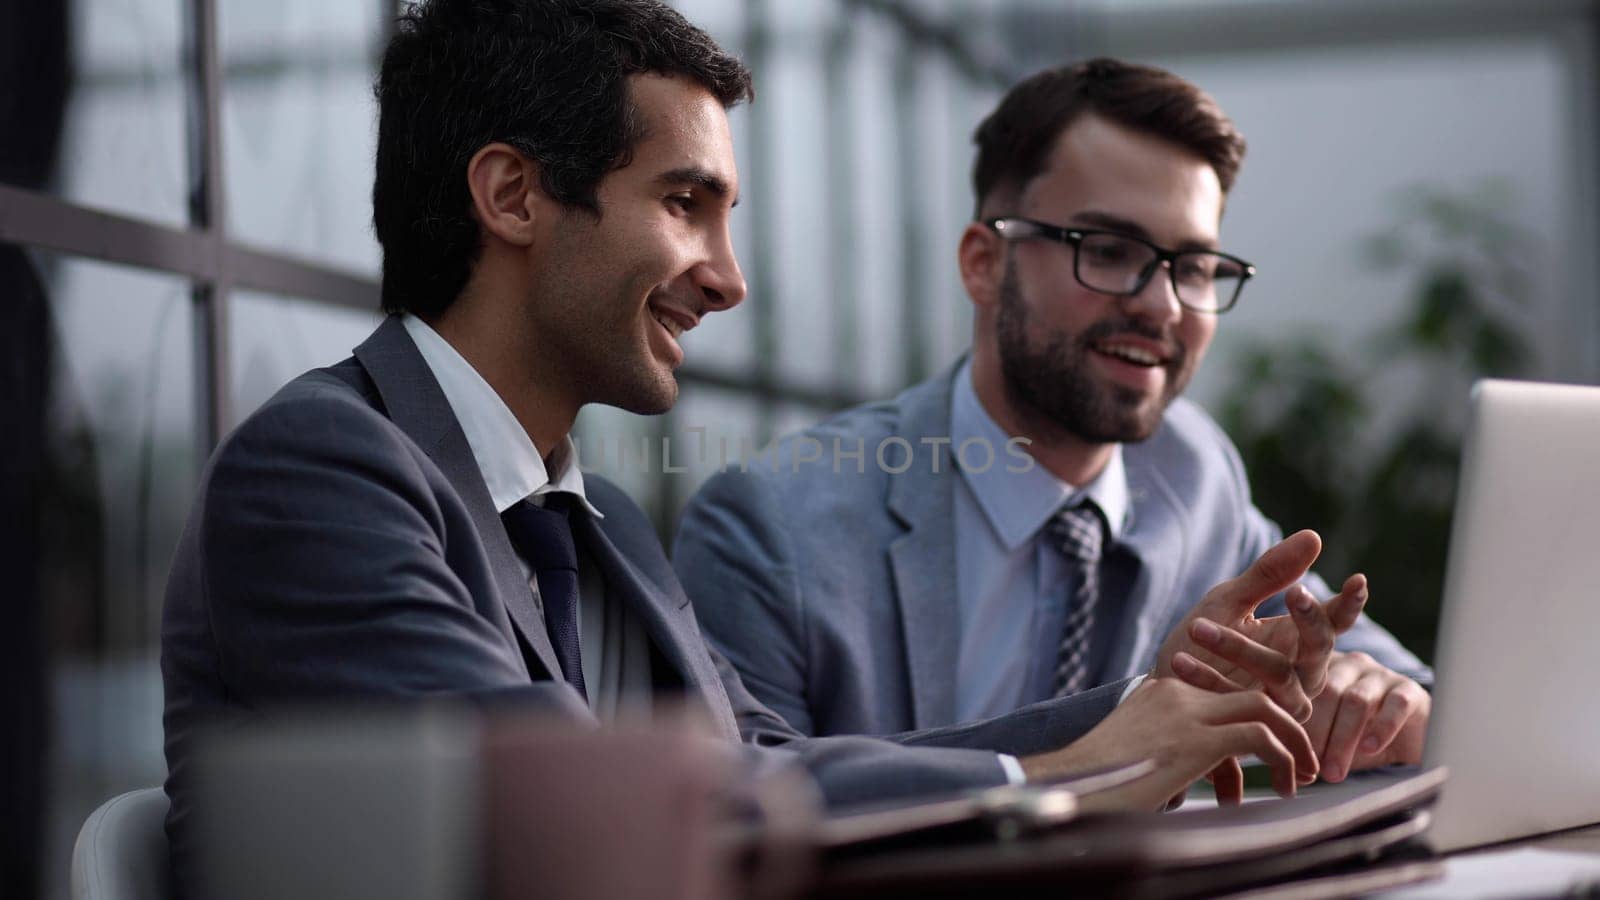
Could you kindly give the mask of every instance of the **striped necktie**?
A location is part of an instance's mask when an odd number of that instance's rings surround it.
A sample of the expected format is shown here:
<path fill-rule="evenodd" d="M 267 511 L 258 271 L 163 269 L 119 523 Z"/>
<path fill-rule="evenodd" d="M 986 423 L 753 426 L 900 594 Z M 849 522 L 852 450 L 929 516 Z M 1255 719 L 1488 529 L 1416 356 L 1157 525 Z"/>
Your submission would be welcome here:
<path fill-rule="evenodd" d="M 1054 696 L 1060 697 L 1076 693 L 1090 687 L 1090 646 L 1099 594 L 1099 570 L 1105 526 L 1101 515 L 1092 501 L 1085 500 L 1076 506 L 1062 510 L 1046 526 L 1049 537 L 1077 571 L 1078 577 L 1063 626 L 1054 679 Z"/>

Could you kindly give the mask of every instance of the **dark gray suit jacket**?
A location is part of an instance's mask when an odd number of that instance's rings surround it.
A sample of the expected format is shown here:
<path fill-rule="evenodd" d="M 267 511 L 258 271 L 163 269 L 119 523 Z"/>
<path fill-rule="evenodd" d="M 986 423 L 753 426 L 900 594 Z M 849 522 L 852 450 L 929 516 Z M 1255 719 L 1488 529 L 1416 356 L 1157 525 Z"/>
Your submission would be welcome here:
<path fill-rule="evenodd" d="M 281 390 L 222 443 L 205 470 L 171 572 L 163 618 L 162 649 L 170 835 L 180 879 L 189 877 L 192 754 L 197 730 L 283 705 L 328 699 L 412 698 L 453 695 L 528 703 L 592 724 L 588 710 L 562 679 L 538 609 L 505 600 L 530 591 L 461 430 L 436 382 L 398 319 L 390 319 L 342 363 L 305 374 Z M 749 694 L 731 665 L 704 642 L 693 610 L 646 516 L 613 485 L 586 478 L 587 493 L 605 519 L 575 513 L 574 535 L 595 559 L 608 588 L 636 611 L 654 644 L 656 691 L 684 695 L 706 708 L 719 734 L 752 747 L 750 755 L 797 760 L 812 772 L 829 803 L 845 804 L 1004 783 L 994 751 L 1025 754 L 1061 746 L 1089 729 L 1117 699 L 1109 690 L 1070 706 L 1047 704 L 998 728 L 988 723 L 898 735 L 891 741 L 863 738 L 807 739 Z"/>
<path fill-rule="evenodd" d="M 713 476 L 685 509 L 673 551 L 680 576 L 695 602 L 707 633 L 734 663 L 755 696 L 805 734 L 885 734 L 954 723 L 959 640 L 954 513 L 956 463 L 949 444 L 952 372 L 911 387 L 891 400 L 860 406 L 779 442 L 769 455 Z M 1119 629 L 1099 674 L 1105 682 L 1150 671 L 1162 640 L 1210 587 L 1238 574 L 1282 535 L 1253 505 L 1239 455 L 1224 433 L 1198 406 L 1179 398 L 1152 439 L 1123 447 L 1132 512 L 1119 543 L 1138 568 L 1126 595 L 1101 599 L 1118 605 Z M 1400 672 L 1431 683 L 1431 672 L 1384 630 L 1365 615 L 1337 644 L 1343 650 L 1362 650 Z M 1260 615 L 1282 614 L 1282 596 L 1265 603 Z M 1321 598 L 1328 588 L 1313 575 L 1307 585 Z M 995 447 L 998 466 L 1012 462 Z M 908 464 L 903 447 L 916 450 Z M 885 447 L 883 468 L 875 457 Z"/>

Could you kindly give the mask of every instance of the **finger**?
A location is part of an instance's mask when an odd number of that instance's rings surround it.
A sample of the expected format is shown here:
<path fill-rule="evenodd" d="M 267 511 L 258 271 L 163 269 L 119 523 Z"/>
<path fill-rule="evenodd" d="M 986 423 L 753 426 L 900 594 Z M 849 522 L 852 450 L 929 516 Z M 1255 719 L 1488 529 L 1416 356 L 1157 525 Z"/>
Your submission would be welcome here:
<path fill-rule="evenodd" d="M 1206 719 L 1216 725 L 1254 722 L 1264 725 L 1274 734 L 1279 742 L 1291 752 L 1297 770 L 1308 773 L 1314 777 L 1319 768 L 1318 758 L 1304 728 L 1278 705 L 1259 692 L 1251 691 L 1234 694 L 1210 695 L 1212 713 Z"/>
<path fill-rule="evenodd" d="M 1172 811 L 1181 807 L 1186 800 L 1187 790 L 1174 795 L 1168 800 L 1163 811 Z"/>
<path fill-rule="evenodd" d="M 1239 805 L 1243 800 L 1244 782 L 1242 768 L 1236 757 L 1229 756 L 1209 773 L 1208 777 L 1214 786 L 1217 805 Z"/>
<path fill-rule="evenodd" d="M 1348 775 L 1359 738 L 1366 730 L 1369 722 L 1382 702 L 1387 691 L 1387 685 L 1381 675 L 1370 673 L 1361 677 L 1342 695 L 1338 712 L 1335 716 L 1323 758 L 1323 779 L 1333 782 L 1341 781 Z"/>
<path fill-rule="evenodd" d="M 1327 748 L 1333 724 L 1343 695 L 1364 671 L 1355 655 L 1333 651 L 1323 691 L 1314 702 L 1313 717 L 1304 724 L 1319 760 L 1327 760 Z"/>
<path fill-rule="evenodd" d="M 1329 599 L 1325 605 L 1330 620 L 1336 634 L 1343 634 L 1353 626 L 1360 616 L 1369 597 L 1369 587 L 1365 576 L 1359 573 L 1350 576 L 1343 585 L 1340 593 Z"/>
<path fill-rule="evenodd" d="M 1235 630 L 1229 629 L 1203 618 L 1196 618 L 1190 627 L 1192 640 L 1231 663 L 1248 671 L 1260 682 L 1264 691 L 1297 721 L 1302 722 L 1308 720 L 1312 712 L 1312 703 L 1301 686 L 1293 665 L 1284 654 L 1251 640 Z"/>
<path fill-rule="evenodd" d="M 1304 725 L 1319 760 L 1326 758 L 1326 748 L 1333 721 L 1342 695 L 1343 687 L 1334 687 L 1332 673 L 1331 669 L 1327 686 L 1314 702 L 1313 715 Z"/>
<path fill-rule="evenodd" d="M 1224 693 L 1247 690 L 1246 688 L 1223 675 L 1210 665 L 1185 652 L 1179 652 L 1172 658 L 1172 667 L 1175 674 L 1183 681 L 1193 686 L 1216 693 Z"/>
<path fill-rule="evenodd" d="M 1208 616 L 1230 622 L 1249 614 L 1262 602 L 1300 580 L 1320 553 L 1321 539 L 1314 531 L 1302 530 L 1286 538 L 1265 552 L 1240 576 L 1221 583 L 1208 592 L 1201 602 Z"/>
<path fill-rule="evenodd" d="M 1325 688 L 1327 669 L 1336 636 L 1334 627 L 1324 606 L 1316 602 L 1309 590 L 1302 585 L 1296 585 L 1287 590 L 1286 601 L 1296 628 L 1298 641 L 1294 664 L 1296 674 L 1307 697 L 1314 698 Z"/>
<path fill-rule="evenodd" d="M 1372 659 L 1360 651 L 1347 653 L 1335 650 L 1331 655 L 1325 691 L 1346 691 L 1369 669 L 1367 663 Z"/>
<path fill-rule="evenodd" d="M 1368 724 L 1357 746 L 1357 752 L 1360 756 L 1371 757 L 1379 755 L 1390 746 L 1412 715 L 1420 711 L 1422 688 L 1408 679 L 1396 680 Z"/>
<path fill-rule="evenodd" d="M 1218 749 L 1223 756 L 1236 757 L 1254 753 L 1271 771 L 1274 790 L 1282 797 L 1294 797 L 1297 784 L 1297 768 L 1294 754 L 1280 741 L 1275 731 L 1261 721 L 1231 723 L 1217 729 Z M 1219 788 L 1219 802 L 1223 801 Z"/>

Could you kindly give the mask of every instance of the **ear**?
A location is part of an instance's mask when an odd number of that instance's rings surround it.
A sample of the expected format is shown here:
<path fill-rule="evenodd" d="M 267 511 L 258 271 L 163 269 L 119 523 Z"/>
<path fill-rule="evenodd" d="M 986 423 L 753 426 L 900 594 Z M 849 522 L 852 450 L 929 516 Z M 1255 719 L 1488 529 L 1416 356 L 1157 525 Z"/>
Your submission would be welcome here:
<path fill-rule="evenodd" d="M 990 228 L 979 222 L 968 223 L 961 236 L 958 251 L 958 259 L 962 281 L 972 302 L 981 310 L 997 306 L 1005 268 L 1005 241 Z"/>
<path fill-rule="evenodd" d="M 544 196 L 538 177 L 538 165 L 512 146 L 501 142 L 486 144 L 474 154 L 467 165 L 467 180 L 476 217 L 487 233 L 512 245 L 525 246 L 533 242 L 536 213 L 541 207 Z"/>

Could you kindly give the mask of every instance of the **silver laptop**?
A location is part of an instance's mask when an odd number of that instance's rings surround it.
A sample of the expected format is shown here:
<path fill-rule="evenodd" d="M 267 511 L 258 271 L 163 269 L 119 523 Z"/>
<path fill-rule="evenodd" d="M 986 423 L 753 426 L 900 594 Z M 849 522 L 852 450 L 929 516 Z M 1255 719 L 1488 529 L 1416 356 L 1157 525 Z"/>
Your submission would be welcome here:
<path fill-rule="evenodd" d="M 1451 538 L 1435 669 L 1436 681 L 1423 768 L 1447 767 L 1449 774 L 1425 842 L 1441 853 L 1600 821 L 1600 388 L 1486 379 L 1473 389 Z M 1378 790 L 1417 771 L 1414 766 L 1364 774 L 1338 785 L 1314 785 L 1315 794 L 1350 795 Z M 1215 804 L 1196 786 L 1184 809 L 1203 809 Z M 1247 801 L 1273 802 L 1271 792 L 1251 789 Z M 1381 622 L 1381 604 L 1371 607 Z"/>
<path fill-rule="evenodd" d="M 1501 841 L 1600 821 L 1600 387 L 1485 380 L 1474 387 L 1449 553 L 1436 665 L 1437 682 L 1424 757 L 1425 766 L 1447 766 L 1451 775 L 1437 806 L 1429 843 L 1441 851 Z"/>

